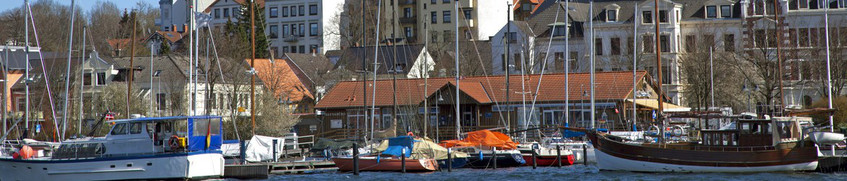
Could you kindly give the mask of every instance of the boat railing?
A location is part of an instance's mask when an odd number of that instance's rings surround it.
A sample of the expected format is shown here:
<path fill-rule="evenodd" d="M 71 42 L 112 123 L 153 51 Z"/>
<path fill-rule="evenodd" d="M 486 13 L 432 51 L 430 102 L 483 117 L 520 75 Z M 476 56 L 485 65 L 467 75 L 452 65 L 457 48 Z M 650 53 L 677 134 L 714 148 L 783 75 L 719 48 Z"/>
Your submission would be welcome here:
<path fill-rule="evenodd" d="M 709 146 L 695 145 L 693 150 L 708 151 L 734 151 L 738 152 L 749 151 L 758 151 L 769 150 L 773 150 L 776 148 L 773 146 Z"/>

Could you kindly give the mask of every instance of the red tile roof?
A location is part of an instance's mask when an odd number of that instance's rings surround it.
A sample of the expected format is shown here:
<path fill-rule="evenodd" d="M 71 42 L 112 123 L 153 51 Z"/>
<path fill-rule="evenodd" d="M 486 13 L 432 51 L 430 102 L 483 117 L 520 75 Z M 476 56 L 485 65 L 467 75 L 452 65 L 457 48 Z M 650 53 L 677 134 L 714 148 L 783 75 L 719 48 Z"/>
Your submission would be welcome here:
<path fill-rule="evenodd" d="M 299 102 L 306 98 L 314 99 L 314 97 L 309 90 L 301 80 L 294 72 L 288 63 L 283 60 L 278 60 L 272 61 L 268 59 L 257 59 L 254 67 L 257 72 L 257 77 L 272 91 L 277 98 L 283 99 L 294 102 Z M 250 60 L 248 59 L 246 64 L 250 64 Z"/>
<path fill-rule="evenodd" d="M 514 75 L 510 77 L 510 94 L 509 102 L 519 102 L 523 100 L 522 87 L 525 89 L 527 100 L 531 101 L 538 87 L 537 96 L 537 102 L 555 102 L 564 100 L 564 80 L 565 74 L 551 74 L 539 75 L 525 75 L 526 80 L 522 86 L 520 75 Z M 480 76 L 478 77 L 466 77 L 460 80 L 460 91 L 481 104 L 492 104 L 496 102 L 505 102 L 505 76 Z M 397 104 L 402 105 L 409 105 L 422 104 L 424 97 L 430 96 L 438 90 L 446 87 L 452 89 L 455 84 L 455 78 L 447 77 L 429 79 L 428 88 L 424 90 L 424 79 L 397 79 Z M 619 100 L 626 99 L 632 91 L 632 72 L 622 71 L 620 72 L 602 72 L 596 74 L 596 100 Z M 339 83 L 323 97 L 321 101 L 317 104 L 315 108 L 330 108 L 359 107 L 363 105 L 362 81 L 346 81 Z M 583 97 L 583 92 L 590 92 L 590 75 L 586 73 L 570 73 L 569 78 L 569 100 L 587 100 L 589 97 Z M 392 80 L 378 80 L 376 88 L 376 106 L 388 106 L 393 104 L 392 97 Z M 373 80 L 367 82 L 367 105 L 371 105 L 373 90 Z M 636 76 L 640 81 L 645 81 L 646 72 L 640 70 Z M 541 86 L 537 86 L 540 79 Z"/>

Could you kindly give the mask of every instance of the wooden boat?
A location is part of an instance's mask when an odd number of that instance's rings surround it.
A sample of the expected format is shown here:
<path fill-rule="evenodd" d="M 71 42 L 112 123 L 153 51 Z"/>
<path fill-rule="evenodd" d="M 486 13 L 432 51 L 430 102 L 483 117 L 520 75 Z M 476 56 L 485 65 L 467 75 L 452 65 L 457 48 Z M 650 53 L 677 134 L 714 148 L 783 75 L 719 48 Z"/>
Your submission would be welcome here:
<path fill-rule="evenodd" d="M 586 131 L 588 136 L 595 148 L 596 159 L 601 170 L 614 170 L 648 172 L 766 172 L 789 171 L 806 171 L 815 170 L 818 163 L 817 159 L 818 148 L 809 141 L 801 137 L 799 123 L 792 119 L 775 119 L 737 119 L 733 129 L 717 130 L 701 130 L 701 142 L 686 142 L 663 144 L 640 144 L 624 143 L 622 139 L 608 134 L 596 131 Z"/>
<path fill-rule="evenodd" d="M 403 162 L 401 158 L 393 157 L 386 157 L 367 156 L 359 158 L 359 171 L 401 171 Z M 406 167 L 406 172 L 423 172 L 436 171 L 438 168 L 438 163 L 433 159 L 405 159 Z M 332 159 L 340 171 L 353 171 L 353 157 L 339 157 Z"/>
<path fill-rule="evenodd" d="M 473 168 L 493 168 L 495 161 L 498 168 L 509 167 L 516 167 L 524 165 L 526 162 L 523 158 L 518 150 L 500 150 L 482 149 L 475 147 L 454 147 L 455 150 L 467 153 L 469 154 L 467 161 L 466 167 Z M 496 155 L 496 159 L 494 159 L 495 153 Z"/>
<path fill-rule="evenodd" d="M 529 144 L 523 144 L 518 146 L 518 149 L 521 153 L 522 158 L 527 162 L 523 166 L 533 166 L 533 161 L 532 157 L 533 147 L 534 147 L 538 150 L 535 150 L 536 158 L 537 163 L 536 166 L 558 166 L 559 164 L 558 159 L 561 159 L 561 165 L 572 165 L 574 162 L 574 154 L 569 150 L 564 147 L 561 143 L 557 143 L 547 144 L 542 145 L 536 142 Z M 557 156 L 556 145 L 561 146 Z"/>

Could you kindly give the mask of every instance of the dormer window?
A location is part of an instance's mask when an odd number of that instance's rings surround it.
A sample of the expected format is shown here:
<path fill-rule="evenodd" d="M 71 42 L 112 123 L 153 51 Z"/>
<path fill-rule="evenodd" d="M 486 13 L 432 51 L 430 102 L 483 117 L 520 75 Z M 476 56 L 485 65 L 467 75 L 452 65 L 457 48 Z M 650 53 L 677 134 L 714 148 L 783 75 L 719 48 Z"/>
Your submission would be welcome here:
<path fill-rule="evenodd" d="M 653 18 L 652 11 L 643 11 L 642 14 L 642 23 L 645 24 L 649 24 L 653 23 Z"/>
<path fill-rule="evenodd" d="M 706 6 L 706 17 L 709 18 L 717 18 L 717 7 L 715 6 Z"/>
<path fill-rule="evenodd" d="M 659 13 L 659 22 L 662 23 L 668 23 L 669 21 L 668 16 L 668 12 L 665 10 L 660 10 Z"/>
<path fill-rule="evenodd" d="M 732 10 L 730 5 L 721 5 L 720 8 L 720 13 L 722 18 L 731 18 L 732 14 Z"/>
<path fill-rule="evenodd" d="M 607 22 L 616 22 L 617 20 L 617 10 L 607 10 Z"/>

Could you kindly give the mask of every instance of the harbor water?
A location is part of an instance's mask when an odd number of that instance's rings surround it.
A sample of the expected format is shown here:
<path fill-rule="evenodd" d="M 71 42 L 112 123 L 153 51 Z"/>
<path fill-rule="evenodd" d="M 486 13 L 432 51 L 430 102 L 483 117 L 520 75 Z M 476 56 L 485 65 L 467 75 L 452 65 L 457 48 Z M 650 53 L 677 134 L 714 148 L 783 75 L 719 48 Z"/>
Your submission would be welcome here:
<path fill-rule="evenodd" d="M 641 173 L 610 171 L 600 171 L 594 166 L 573 165 L 560 168 L 550 167 L 540 167 L 534 170 L 530 167 L 526 167 L 491 169 L 454 169 L 453 172 L 441 171 L 425 173 L 372 172 L 362 172 L 359 176 L 355 176 L 351 173 L 339 173 L 331 172 L 327 173 L 296 175 L 272 175 L 268 180 L 357 180 L 378 181 L 382 180 L 389 181 L 397 180 L 401 181 L 424 180 L 467 181 L 494 181 L 517 180 L 654 180 L 671 181 L 678 180 L 682 181 L 695 180 L 753 180 L 757 181 L 764 180 L 805 180 L 809 181 L 834 180 L 847 180 L 847 173 L 824 173 L 812 172 L 790 173 L 746 173 L 742 174 L 720 173 Z"/>

